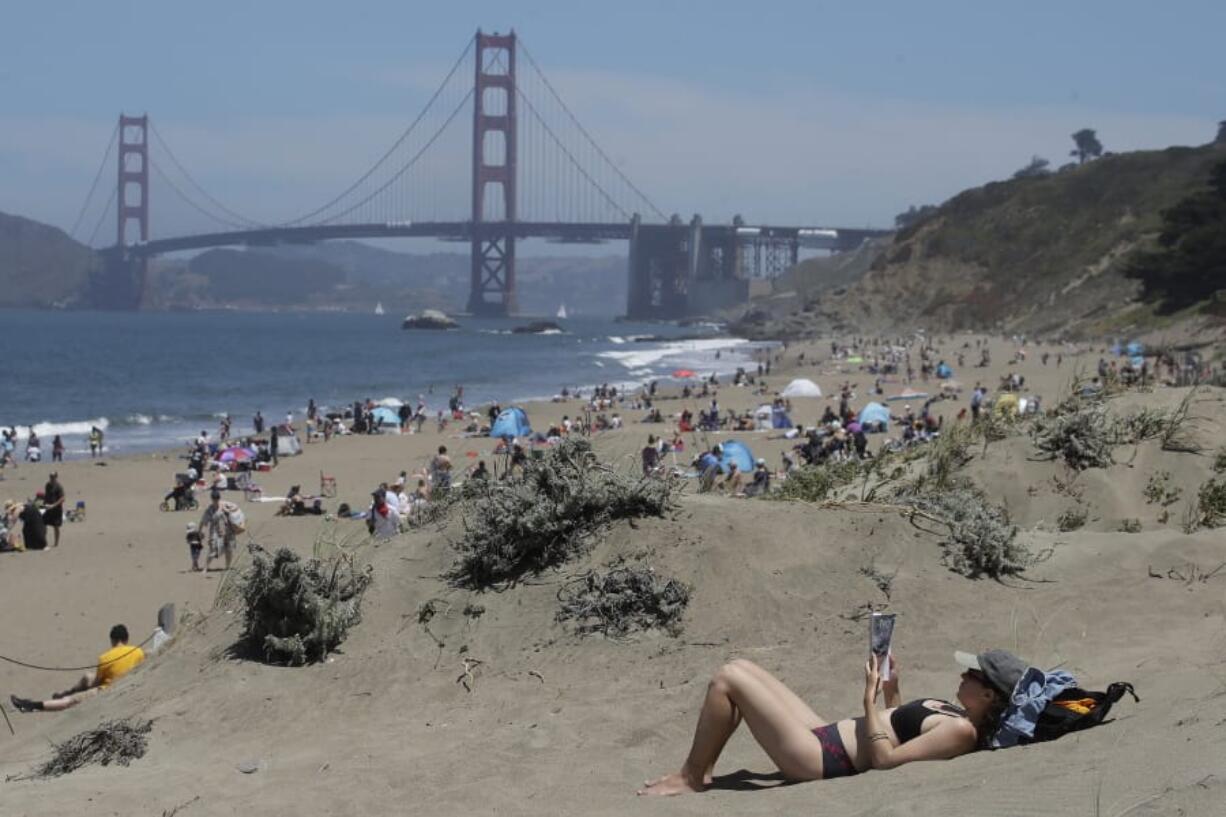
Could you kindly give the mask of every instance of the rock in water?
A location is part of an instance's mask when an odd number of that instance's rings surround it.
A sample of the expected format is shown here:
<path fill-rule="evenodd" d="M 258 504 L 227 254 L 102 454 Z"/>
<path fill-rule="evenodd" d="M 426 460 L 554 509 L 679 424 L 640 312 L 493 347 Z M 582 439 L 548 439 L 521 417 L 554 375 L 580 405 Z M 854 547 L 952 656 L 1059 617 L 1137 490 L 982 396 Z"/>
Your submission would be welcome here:
<path fill-rule="evenodd" d="M 563 330 L 558 324 L 550 321 L 535 321 L 526 325 L 514 327 L 511 331 L 518 334 L 534 334 L 559 333 Z"/>
<path fill-rule="evenodd" d="M 418 314 L 406 316 L 402 324 L 402 329 L 425 329 L 444 330 L 458 328 L 458 323 L 440 311 L 432 309 L 427 309 Z"/>

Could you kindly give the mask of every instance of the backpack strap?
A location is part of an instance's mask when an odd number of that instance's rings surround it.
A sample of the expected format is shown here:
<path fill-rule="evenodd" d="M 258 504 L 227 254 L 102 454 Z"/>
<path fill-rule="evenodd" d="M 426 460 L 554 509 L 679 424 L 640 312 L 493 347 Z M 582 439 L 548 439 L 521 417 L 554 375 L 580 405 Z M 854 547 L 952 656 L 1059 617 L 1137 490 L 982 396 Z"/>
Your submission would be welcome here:
<path fill-rule="evenodd" d="M 1115 682 L 1110 684 L 1101 699 L 1097 707 L 1078 721 L 1075 727 L 1075 732 L 1098 725 L 1106 718 L 1114 704 L 1121 700 L 1125 693 L 1131 695 L 1135 702 L 1140 702 L 1140 698 L 1136 694 L 1132 684 L 1125 682 Z"/>

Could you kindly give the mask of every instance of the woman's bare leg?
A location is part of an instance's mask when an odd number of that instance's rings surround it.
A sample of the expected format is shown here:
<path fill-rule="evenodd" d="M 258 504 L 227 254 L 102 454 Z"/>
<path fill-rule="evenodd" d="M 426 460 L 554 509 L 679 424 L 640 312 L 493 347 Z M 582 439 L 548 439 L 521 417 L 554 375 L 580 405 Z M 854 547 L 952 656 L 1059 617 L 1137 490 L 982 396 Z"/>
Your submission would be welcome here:
<path fill-rule="evenodd" d="M 746 667 L 747 662 L 731 662 L 720 669 L 709 685 L 690 752 L 680 772 L 651 781 L 639 794 L 668 795 L 700 791 L 708 787 L 714 764 L 743 717 L 758 742 L 785 776 L 799 781 L 821 778 L 821 747 L 806 723 L 757 672 Z"/>
<path fill-rule="evenodd" d="M 736 659 L 732 663 L 738 665 L 756 676 L 781 702 L 800 721 L 811 731 L 821 726 L 825 726 L 828 722 L 817 714 L 794 692 L 768 671 L 756 664 L 746 659 Z"/>

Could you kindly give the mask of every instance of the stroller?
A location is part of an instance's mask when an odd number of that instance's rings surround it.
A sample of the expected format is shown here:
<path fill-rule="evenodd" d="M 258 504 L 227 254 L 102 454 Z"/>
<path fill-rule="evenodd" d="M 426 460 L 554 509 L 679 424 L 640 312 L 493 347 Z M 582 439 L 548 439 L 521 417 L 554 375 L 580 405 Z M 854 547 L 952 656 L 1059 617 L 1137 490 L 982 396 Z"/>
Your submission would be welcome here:
<path fill-rule="evenodd" d="M 198 502 L 195 497 L 192 483 L 182 480 L 178 480 L 174 488 L 164 498 L 159 507 L 163 511 L 171 511 L 194 510 L 198 509 Z"/>

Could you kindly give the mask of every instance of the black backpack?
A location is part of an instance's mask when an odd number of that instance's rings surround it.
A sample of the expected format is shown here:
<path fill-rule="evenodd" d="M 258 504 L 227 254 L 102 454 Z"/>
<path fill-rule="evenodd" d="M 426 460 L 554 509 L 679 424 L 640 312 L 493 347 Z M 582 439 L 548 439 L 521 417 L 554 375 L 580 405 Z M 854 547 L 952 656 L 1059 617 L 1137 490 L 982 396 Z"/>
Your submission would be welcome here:
<path fill-rule="evenodd" d="M 1089 691 L 1076 687 L 1067 688 L 1048 704 L 1040 715 L 1032 738 L 1021 737 L 1019 745 L 1029 744 L 1054 740 L 1072 732 L 1080 731 L 1099 725 L 1108 715 L 1113 705 L 1127 693 L 1137 702 L 1141 701 L 1130 683 L 1117 682 L 1109 685 L 1106 692 Z M 1079 702 L 1089 712 L 1082 712 L 1061 704 L 1064 702 Z"/>

